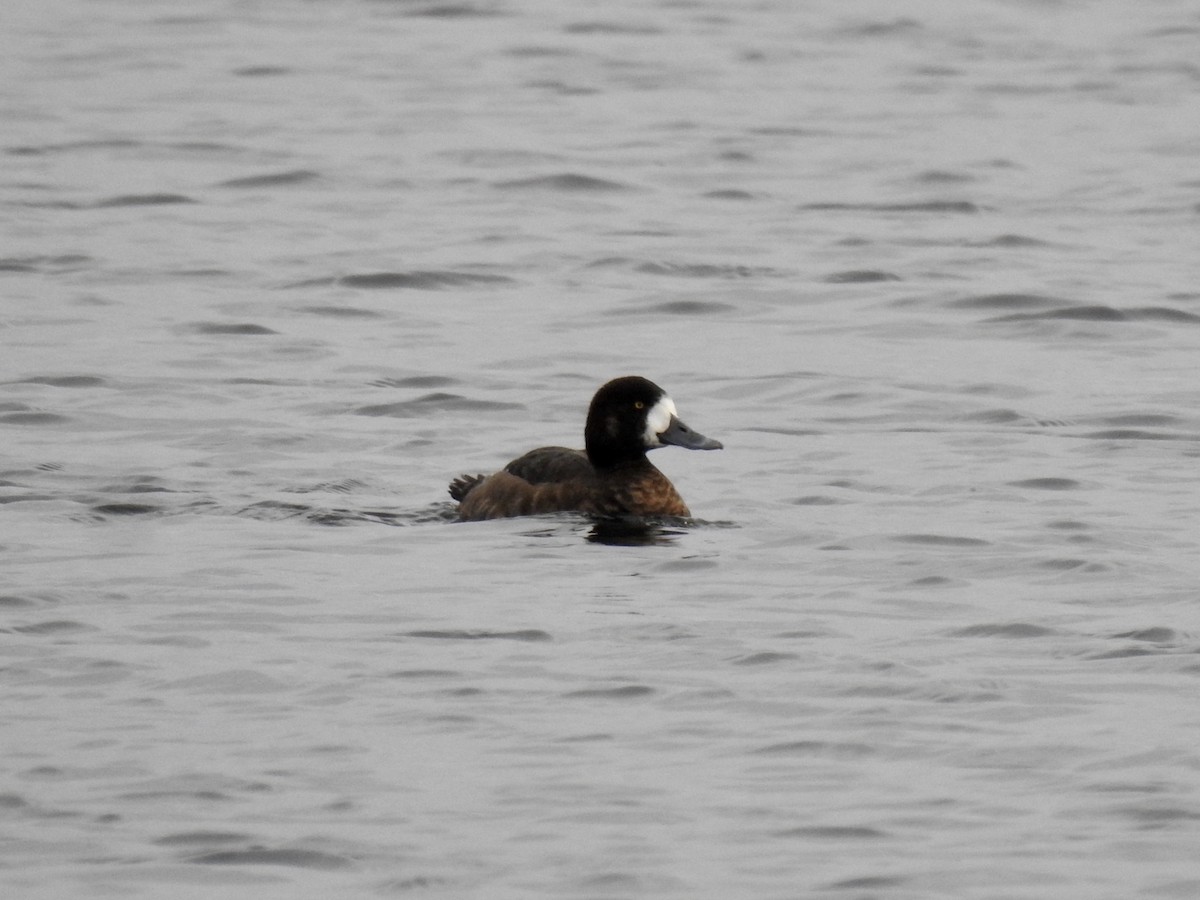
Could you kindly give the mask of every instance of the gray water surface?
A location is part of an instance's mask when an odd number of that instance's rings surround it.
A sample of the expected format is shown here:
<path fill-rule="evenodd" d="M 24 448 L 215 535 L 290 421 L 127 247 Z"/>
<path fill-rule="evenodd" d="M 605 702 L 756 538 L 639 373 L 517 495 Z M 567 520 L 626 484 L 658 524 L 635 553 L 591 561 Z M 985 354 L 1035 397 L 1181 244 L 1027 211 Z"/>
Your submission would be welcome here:
<path fill-rule="evenodd" d="M 294 2 L 58 0 L 5 5 L 0 20 L 0 592 L 0 881 L 5 897 L 868 898 L 1193 898 L 1200 895 L 1200 386 L 1200 68 L 1200 11 L 1193 2 L 889 2 Z M 579 445 L 590 394 L 609 377 L 638 373 L 665 386 L 689 424 L 726 444 L 722 453 L 655 452 L 698 520 L 617 543 L 575 515 L 456 525 L 445 485 L 541 444 Z"/>

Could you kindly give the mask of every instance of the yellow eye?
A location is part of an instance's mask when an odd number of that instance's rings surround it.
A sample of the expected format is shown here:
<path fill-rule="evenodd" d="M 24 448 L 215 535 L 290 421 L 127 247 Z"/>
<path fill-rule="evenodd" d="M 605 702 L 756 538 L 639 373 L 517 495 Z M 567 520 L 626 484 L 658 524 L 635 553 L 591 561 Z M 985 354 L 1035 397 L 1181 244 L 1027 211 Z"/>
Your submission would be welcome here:
<path fill-rule="evenodd" d="M 638 410 L 642 410 L 645 406 L 644 402 L 640 401 L 635 401 L 634 408 Z"/>

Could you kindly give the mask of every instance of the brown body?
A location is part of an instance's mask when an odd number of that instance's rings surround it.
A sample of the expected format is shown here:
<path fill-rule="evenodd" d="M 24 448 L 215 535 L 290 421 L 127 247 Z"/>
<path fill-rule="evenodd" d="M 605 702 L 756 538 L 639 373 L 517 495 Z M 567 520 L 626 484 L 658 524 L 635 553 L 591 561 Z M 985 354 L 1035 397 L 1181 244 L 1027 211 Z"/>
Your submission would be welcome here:
<path fill-rule="evenodd" d="M 451 495 L 460 501 L 459 519 L 468 521 L 572 511 L 603 517 L 626 516 L 650 517 L 659 516 L 690 517 L 690 511 L 668 478 L 645 458 L 602 471 L 594 469 L 583 452 L 558 447 L 537 449 L 512 462 L 506 469 L 488 476 L 468 476 L 457 479 L 451 486 Z"/>

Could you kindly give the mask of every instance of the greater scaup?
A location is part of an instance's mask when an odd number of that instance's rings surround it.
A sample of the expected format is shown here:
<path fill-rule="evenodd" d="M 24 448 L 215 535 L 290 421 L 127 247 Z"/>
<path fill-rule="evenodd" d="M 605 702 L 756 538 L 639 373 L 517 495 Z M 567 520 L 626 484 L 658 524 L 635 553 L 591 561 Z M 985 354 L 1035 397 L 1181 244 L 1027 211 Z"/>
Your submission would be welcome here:
<path fill-rule="evenodd" d="M 492 475 L 463 475 L 451 481 L 449 495 L 459 503 L 459 519 L 467 521 L 573 511 L 604 517 L 621 516 L 690 516 L 690 511 L 670 481 L 646 458 L 646 451 L 669 444 L 691 449 L 708 450 L 721 449 L 723 445 L 690 429 L 678 417 L 674 403 L 661 388 L 643 377 L 627 376 L 610 381 L 599 389 L 591 402 L 585 426 L 585 451 L 559 447 L 542 447 L 526 453 Z"/>

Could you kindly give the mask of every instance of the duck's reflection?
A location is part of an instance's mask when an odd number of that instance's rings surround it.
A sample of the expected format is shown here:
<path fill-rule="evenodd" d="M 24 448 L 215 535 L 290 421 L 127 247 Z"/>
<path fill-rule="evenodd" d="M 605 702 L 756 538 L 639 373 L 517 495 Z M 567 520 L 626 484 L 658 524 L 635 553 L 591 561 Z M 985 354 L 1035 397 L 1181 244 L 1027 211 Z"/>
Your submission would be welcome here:
<path fill-rule="evenodd" d="M 644 546 L 673 544 L 686 532 L 677 525 L 669 526 L 660 521 L 632 518 L 596 519 L 586 536 L 588 542 L 617 546 Z"/>

